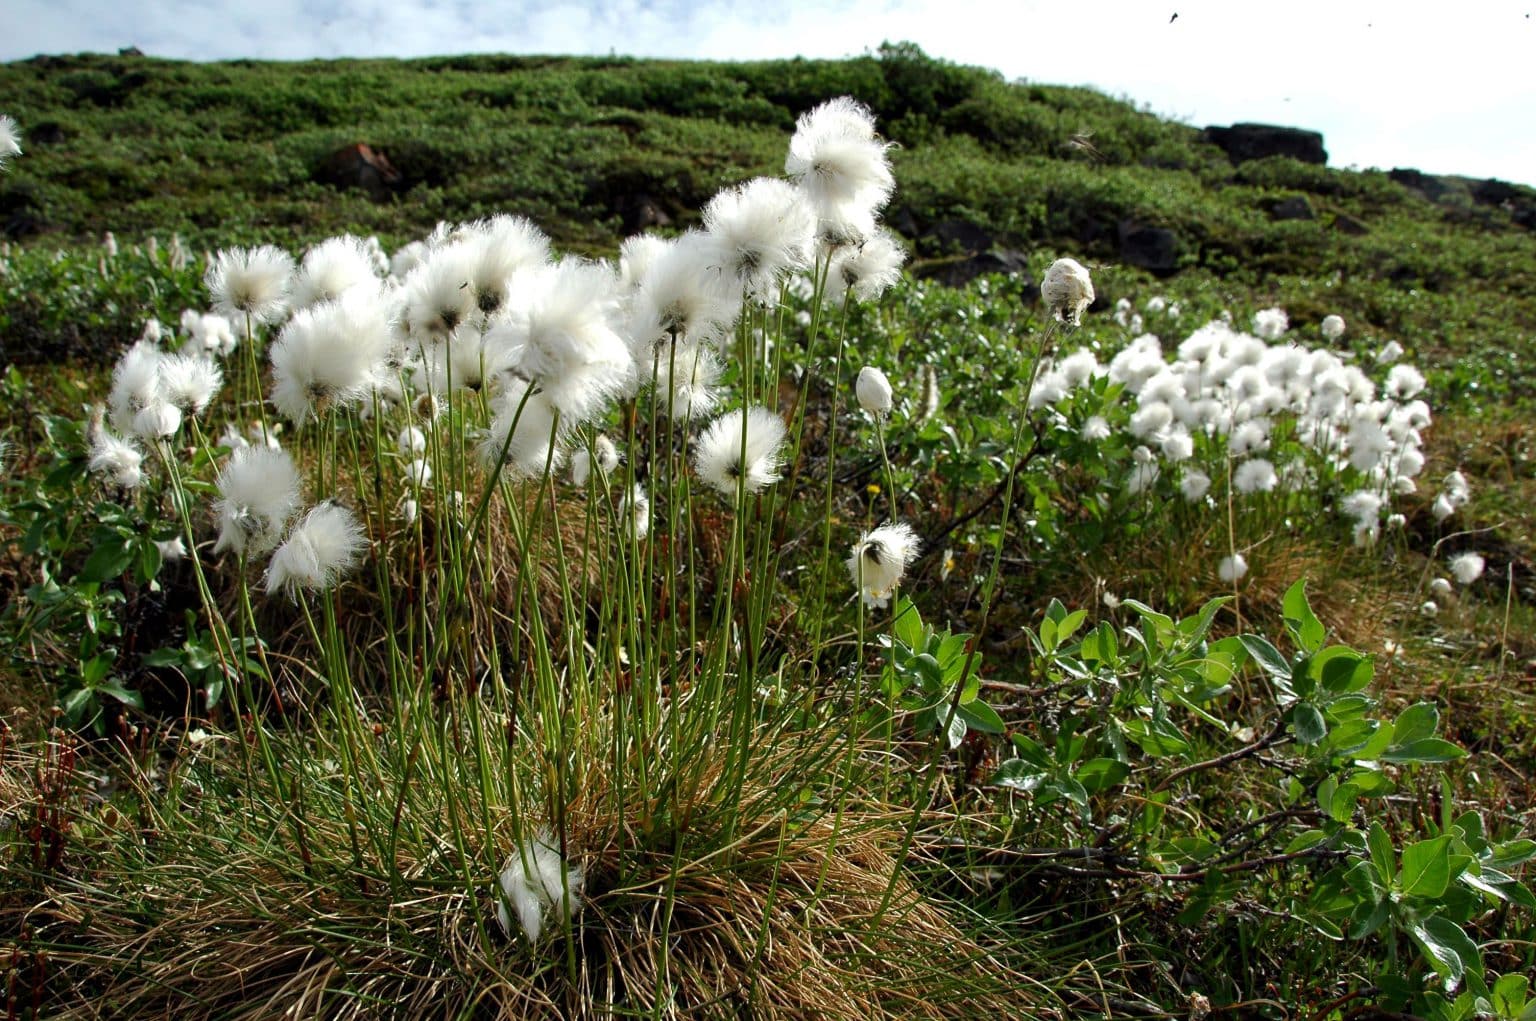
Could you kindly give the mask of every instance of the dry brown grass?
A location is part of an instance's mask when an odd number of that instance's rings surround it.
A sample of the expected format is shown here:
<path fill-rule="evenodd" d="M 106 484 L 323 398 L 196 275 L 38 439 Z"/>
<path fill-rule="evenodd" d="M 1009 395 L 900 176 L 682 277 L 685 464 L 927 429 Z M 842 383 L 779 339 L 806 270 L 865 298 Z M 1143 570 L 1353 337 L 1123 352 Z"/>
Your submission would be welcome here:
<path fill-rule="evenodd" d="M 447 840 L 400 847 L 392 869 L 370 855 L 353 867 L 343 812 L 312 797 L 304 828 L 313 863 L 307 870 L 283 831 L 284 804 L 232 802 L 223 818 L 157 815 L 77 843 L 65 868 L 13 876 L 0 900 L 0 933 L 27 933 L 27 946 L 47 950 L 46 1016 L 61 1018 L 265 1019 L 274 1017 L 675 1018 L 953 1018 L 1029 1016 L 1046 998 L 909 881 L 897 863 L 905 816 L 892 810 L 851 805 L 843 817 L 800 818 L 783 807 L 782 786 L 801 783 L 788 756 L 771 755 L 745 786 L 731 837 L 725 836 L 720 763 L 707 763 L 694 805 L 667 804 L 664 796 L 630 799 L 622 817 L 606 778 L 598 773 L 567 812 L 567 846 L 586 871 L 588 897 L 572 929 L 534 943 L 504 936 L 494 924 L 493 873 L 482 860 L 505 858 L 508 847 L 463 862 Z M 664 809 L 673 813 L 660 830 L 654 824 Z"/>

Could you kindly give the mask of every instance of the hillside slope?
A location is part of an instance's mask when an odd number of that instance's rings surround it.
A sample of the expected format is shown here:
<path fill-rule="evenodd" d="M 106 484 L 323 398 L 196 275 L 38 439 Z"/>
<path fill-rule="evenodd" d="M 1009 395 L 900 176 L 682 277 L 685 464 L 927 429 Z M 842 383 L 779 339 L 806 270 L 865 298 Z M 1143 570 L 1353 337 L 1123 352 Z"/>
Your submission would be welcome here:
<path fill-rule="evenodd" d="M 175 233 L 205 248 L 261 240 L 299 246 L 340 230 L 377 234 L 389 245 L 422 235 L 438 221 L 512 211 L 533 217 L 565 248 L 602 255 L 628 232 L 652 226 L 686 227 L 719 186 L 782 168 L 783 138 L 798 113 L 831 96 L 849 93 L 870 104 L 893 142 L 898 192 L 889 220 L 913 242 L 927 271 L 960 278 L 979 268 L 1008 268 L 1013 252 L 1043 248 L 1078 254 L 1125 273 L 1206 274 L 1308 318 L 1337 310 L 1367 331 L 1405 337 L 1446 362 L 1471 353 L 1503 359 L 1512 397 L 1531 393 L 1518 357 L 1536 335 L 1536 191 L 1496 182 L 1450 180 L 1407 172 L 1343 172 L 1281 155 L 1235 163 L 1203 133 L 1086 89 L 1007 83 L 994 73 L 931 59 L 909 43 L 853 60 L 722 63 L 484 56 L 385 61 L 187 63 L 129 56 L 41 57 L 0 66 L 0 104 L 26 131 L 27 154 L 0 183 L 0 230 L 28 244 L 88 241 L 111 229 L 123 240 Z M 957 269 L 949 263 L 991 248 L 1003 253 Z"/>

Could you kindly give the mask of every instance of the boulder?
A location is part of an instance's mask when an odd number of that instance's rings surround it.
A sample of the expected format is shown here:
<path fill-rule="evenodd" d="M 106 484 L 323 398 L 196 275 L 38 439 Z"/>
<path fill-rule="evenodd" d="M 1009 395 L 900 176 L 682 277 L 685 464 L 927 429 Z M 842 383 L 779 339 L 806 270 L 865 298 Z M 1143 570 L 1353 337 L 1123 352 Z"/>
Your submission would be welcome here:
<path fill-rule="evenodd" d="M 994 235 L 984 227 L 964 220 L 953 219 L 937 222 L 926 232 L 926 236 L 937 250 L 943 252 L 956 252 L 981 253 L 991 249 L 995 243 Z"/>
<path fill-rule="evenodd" d="M 1419 193 L 1430 201 L 1438 201 L 1453 190 L 1453 186 L 1440 177 L 1410 168 L 1394 168 L 1387 174 L 1391 180 Z"/>
<path fill-rule="evenodd" d="M 57 121 L 44 121 L 30 127 L 26 130 L 24 142 L 34 145 L 55 145 L 64 141 L 66 137 L 63 127 Z"/>
<path fill-rule="evenodd" d="M 996 273 L 1007 274 L 1027 274 L 1029 270 L 1027 258 L 1023 253 L 1009 249 L 994 249 L 962 257 L 930 263 L 917 270 L 917 275 L 951 286 L 960 287 L 980 276 Z M 1031 287 L 1037 294 L 1038 286 L 1032 282 L 1025 286 L 1025 300 L 1032 300 Z"/>
<path fill-rule="evenodd" d="M 1476 180 L 1471 183 L 1471 194 L 1474 201 L 1480 204 L 1496 206 L 1512 205 L 1524 198 L 1528 199 L 1536 197 L 1536 193 L 1522 189 L 1512 184 L 1497 179 Z"/>
<path fill-rule="evenodd" d="M 1272 203 L 1269 211 L 1272 219 L 1279 221 L 1288 221 L 1295 220 L 1310 221 L 1317 218 L 1308 199 L 1302 195 L 1292 195 Z"/>
<path fill-rule="evenodd" d="M 621 197 L 615 204 L 626 235 L 638 234 L 650 228 L 671 227 L 674 221 L 657 199 L 647 192 L 640 192 Z"/>
<path fill-rule="evenodd" d="M 1353 236 L 1360 236 L 1369 232 L 1369 228 L 1361 221 L 1346 214 L 1339 213 L 1333 218 L 1332 226 L 1341 233 Z"/>
<path fill-rule="evenodd" d="M 382 200 L 403 183 L 403 177 L 384 153 L 361 142 L 334 151 L 323 163 L 320 176 L 325 182 L 341 188 L 360 188 L 376 200 Z"/>
<path fill-rule="evenodd" d="M 1234 164 L 1274 156 L 1286 156 L 1302 162 L 1321 165 L 1326 164 L 1327 155 L 1322 134 L 1314 131 L 1282 126 L 1247 123 L 1239 123 L 1229 127 L 1211 126 L 1203 130 L 1202 139 L 1222 149 Z"/>
<path fill-rule="evenodd" d="M 1178 238 L 1174 231 L 1166 228 L 1145 226 L 1130 220 L 1123 220 L 1118 224 L 1119 254 L 1121 262 L 1160 274 L 1169 274 L 1177 270 Z"/>

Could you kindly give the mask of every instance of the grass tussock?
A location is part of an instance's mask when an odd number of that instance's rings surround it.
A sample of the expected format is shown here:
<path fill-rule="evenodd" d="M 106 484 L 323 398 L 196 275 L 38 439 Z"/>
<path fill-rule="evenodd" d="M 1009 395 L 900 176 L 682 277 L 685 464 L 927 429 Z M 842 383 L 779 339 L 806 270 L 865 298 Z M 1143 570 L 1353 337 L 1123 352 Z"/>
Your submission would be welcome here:
<path fill-rule="evenodd" d="M 237 754 L 203 747 L 167 764 L 161 782 L 175 807 L 158 817 L 128 820 L 76 801 L 68 849 L 56 870 L 33 873 L 35 888 L 8 890 L 0 905 L 0 926 L 47 955 L 46 1015 L 64 1018 L 171 1016 L 194 1018 L 333 1017 L 743 1017 L 858 1018 L 1020 1016 L 1034 999 L 999 958 L 898 871 L 901 812 L 851 804 L 839 813 L 819 813 L 782 792 L 806 789 L 788 757 L 777 755 L 741 788 L 738 810 L 725 812 L 724 762 L 707 763 L 694 796 L 667 803 L 620 796 L 620 777 L 593 770 L 565 817 L 566 856 L 586 872 L 586 897 L 572 925 L 531 942 L 496 925 L 495 867 L 509 850 L 497 845 L 512 813 L 494 805 L 496 835 L 482 846 L 465 824 L 483 809 L 465 787 L 461 804 L 403 791 L 374 807 L 350 803 L 340 777 L 294 776 L 279 790 L 257 775 L 252 814 L 226 813 L 203 797 L 220 773 L 239 769 Z M 39 796 L 14 752 L 5 774 L 7 815 Z M 384 754 L 375 778 L 386 795 L 399 786 L 404 762 Z M 416 757 L 425 778 L 444 765 L 427 750 Z M 458 827 L 465 856 L 447 834 Z"/>

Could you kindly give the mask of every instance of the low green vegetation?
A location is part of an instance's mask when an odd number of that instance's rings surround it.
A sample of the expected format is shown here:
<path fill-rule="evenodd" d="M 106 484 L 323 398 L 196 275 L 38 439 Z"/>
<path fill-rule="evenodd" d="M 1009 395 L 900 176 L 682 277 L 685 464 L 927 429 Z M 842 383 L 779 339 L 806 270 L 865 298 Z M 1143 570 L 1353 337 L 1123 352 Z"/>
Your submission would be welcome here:
<path fill-rule="evenodd" d="M 1510 208 L 1432 203 L 1389 179 L 1277 160 L 1234 167 L 1191 131 L 1086 91 L 1013 84 L 894 46 L 864 60 L 740 65 L 477 57 L 395 63 L 181 65 L 138 58 L 45 58 L 0 69 L 23 126 L 59 125 L 0 177 L 5 208 L 45 228 L 0 254 L 0 706 L 0 959 L 7 1017 L 1099 1017 L 1533 1018 L 1536 644 L 1530 377 L 1533 237 Z M 798 114 L 840 93 L 873 106 L 897 182 L 884 222 L 912 228 L 916 275 L 863 289 L 848 246 L 812 246 L 811 225 L 772 274 L 760 248 L 712 248 L 670 277 L 646 262 L 729 236 L 727 204 L 712 206 L 707 232 L 606 265 L 555 260 L 507 220 L 463 227 L 385 269 L 360 242 L 351 288 L 329 295 L 279 254 L 232 251 L 272 240 L 302 252 L 335 232 L 377 233 L 390 253 L 447 219 L 529 214 L 563 252 L 614 253 L 627 197 L 643 190 L 689 227 L 719 187 L 782 169 Z M 1021 254 L 1021 271 L 950 287 L 921 277 L 964 261 L 929 228 L 961 218 Z M 405 180 L 380 200 L 315 181 L 322 158 L 359 139 L 388 153 Z M 1159 276 L 1117 262 L 1120 218 L 1175 229 L 1180 265 Z M 1085 260 L 1098 298 L 1082 316 L 1038 286 L 1067 254 Z M 302 285 L 268 309 L 230 279 L 255 264 Z M 514 235 L 529 261 L 489 281 L 457 258 L 504 256 Z M 1318 219 L 1273 220 L 1268 202 L 1304 192 Z M 113 152 L 119 190 L 86 199 Z"/>

